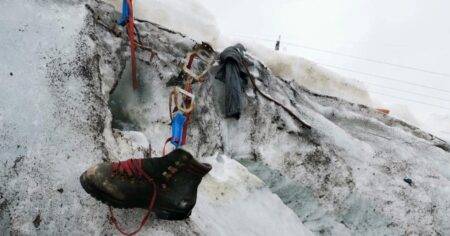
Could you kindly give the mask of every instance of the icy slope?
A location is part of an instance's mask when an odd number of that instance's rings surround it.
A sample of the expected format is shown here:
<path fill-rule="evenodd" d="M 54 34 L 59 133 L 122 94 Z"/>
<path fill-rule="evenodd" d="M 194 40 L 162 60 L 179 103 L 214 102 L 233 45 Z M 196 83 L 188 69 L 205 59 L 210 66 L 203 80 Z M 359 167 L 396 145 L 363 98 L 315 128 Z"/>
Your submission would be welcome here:
<path fill-rule="evenodd" d="M 448 144 L 412 126 L 363 106 L 311 92 L 295 83 L 276 76 L 256 59 L 252 70 L 261 88 L 296 111 L 314 127 L 311 131 L 303 130 L 281 109 L 248 88 L 245 94 L 245 104 L 242 118 L 238 121 L 223 118 L 223 85 L 210 77 L 205 83 L 193 85 L 198 104 L 190 128 L 188 149 L 199 159 L 213 164 L 213 171 L 200 185 L 198 202 L 191 219 L 179 222 L 166 222 L 151 218 L 142 235 L 307 235 L 311 231 L 315 234 L 408 234 L 443 235 L 450 234 L 450 156 Z M 3 234 L 51 234 L 100 235 L 117 233 L 107 221 L 107 208 L 84 193 L 77 178 L 88 167 L 103 160 L 116 160 L 142 155 L 151 144 L 153 155 L 161 155 L 163 141 L 169 134 L 168 99 L 169 89 L 164 84 L 177 73 L 184 56 L 196 42 L 187 37 L 147 22 L 137 22 L 143 42 L 159 54 L 150 61 L 150 51 L 138 50 L 140 90 L 134 93 L 130 88 L 127 37 L 117 37 L 109 31 L 118 15 L 111 6 L 90 2 L 92 12 L 81 3 L 53 1 L 33 2 L 22 0 L 0 2 L 2 12 L 0 38 L 4 42 L 0 49 L 9 56 L 1 58 L 0 139 L 0 225 Z M 143 211 L 116 211 L 128 228 L 136 225 Z M 410 178 L 413 182 L 409 186 L 403 178 Z"/>
<path fill-rule="evenodd" d="M 78 180 L 79 175 L 89 166 L 107 159 L 128 158 L 132 156 L 142 157 L 143 151 L 147 151 L 148 141 L 141 133 L 113 131 L 110 127 L 111 116 L 107 107 L 109 92 L 119 77 L 127 50 L 125 41 L 112 35 L 99 25 L 95 25 L 92 13 L 81 3 L 77 4 L 60 2 L 4 1 L 0 4 L 2 19 L 0 36 L 3 43 L 1 49 L 5 54 L 1 61 L 0 146 L 0 235 L 101 235 L 118 233 L 108 222 L 106 207 L 93 199 L 83 191 Z M 200 158 L 214 165 L 214 169 L 200 187 L 198 204 L 190 220 L 178 222 L 164 222 L 152 218 L 141 234 L 160 235 L 225 235 L 240 233 L 251 235 L 275 234 L 292 235 L 310 235 L 294 212 L 290 209 L 257 178 L 236 161 L 222 155 Z M 174 55 L 159 53 L 159 57 L 180 58 L 194 41 L 147 24 L 157 36 L 170 38 L 166 41 L 162 38 L 154 42 L 160 47 L 172 48 L 176 41 L 184 48 Z M 143 211 L 117 211 L 118 215 L 129 228 L 135 226 Z M 111 24 L 117 17 L 117 13 L 101 12 Z M 167 130 L 166 126 L 158 137 L 163 138 Z M 110 12 L 112 7 L 102 6 Z M 168 92 L 162 85 L 160 90 Z"/>

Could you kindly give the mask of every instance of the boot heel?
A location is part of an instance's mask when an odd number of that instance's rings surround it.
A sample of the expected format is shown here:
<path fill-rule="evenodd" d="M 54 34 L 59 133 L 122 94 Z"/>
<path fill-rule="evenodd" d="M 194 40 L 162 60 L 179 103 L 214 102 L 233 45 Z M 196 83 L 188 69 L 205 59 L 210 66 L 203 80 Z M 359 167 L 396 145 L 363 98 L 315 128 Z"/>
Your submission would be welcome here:
<path fill-rule="evenodd" d="M 157 210 L 155 209 L 154 211 L 157 217 L 157 218 L 165 220 L 183 220 L 187 218 L 191 215 L 191 211 L 185 213 L 177 212 L 172 212 L 164 210 Z"/>

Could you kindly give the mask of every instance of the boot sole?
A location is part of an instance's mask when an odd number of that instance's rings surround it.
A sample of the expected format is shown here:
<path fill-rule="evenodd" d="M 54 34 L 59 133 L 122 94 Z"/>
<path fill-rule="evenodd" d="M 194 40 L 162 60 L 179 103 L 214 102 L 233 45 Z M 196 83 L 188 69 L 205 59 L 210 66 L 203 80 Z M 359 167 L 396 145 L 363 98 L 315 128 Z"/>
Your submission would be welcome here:
<path fill-rule="evenodd" d="M 155 209 L 154 211 L 156 215 L 159 219 L 166 220 L 174 221 L 187 219 L 191 215 L 191 211 L 187 212 L 179 212 L 169 211 L 162 209 Z"/>
<path fill-rule="evenodd" d="M 92 197 L 106 205 L 114 207 L 114 208 L 123 209 L 142 208 L 142 207 L 131 206 L 127 204 L 120 200 L 113 198 L 108 194 L 103 192 L 92 186 L 80 176 L 80 182 L 84 190 Z M 178 212 L 173 210 L 159 209 L 153 209 L 153 211 L 158 218 L 164 220 L 182 220 L 187 219 L 191 215 L 191 211 L 185 212 Z"/>

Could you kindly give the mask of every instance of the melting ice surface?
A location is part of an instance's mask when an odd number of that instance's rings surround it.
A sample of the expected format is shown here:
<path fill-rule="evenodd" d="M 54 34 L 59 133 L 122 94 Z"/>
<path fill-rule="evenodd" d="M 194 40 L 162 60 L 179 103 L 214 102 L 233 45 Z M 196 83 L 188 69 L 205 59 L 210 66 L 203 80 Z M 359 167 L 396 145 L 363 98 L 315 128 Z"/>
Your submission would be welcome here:
<path fill-rule="evenodd" d="M 291 106 L 313 125 L 314 130 L 308 133 L 298 128 L 289 116 L 271 103 L 257 96 L 249 88 L 245 94 L 246 103 L 241 121 L 225 120 L 221 113 L 221 86 L 212 79 L 194 89 L 198 96 L 198 111 L 190 128 L 188 148 L 199 160 L 213 164 L 213 170 L 200 185 L 197 204 L 189 221 L 167 222 L 152 218 L 143 230 L 143 234 L 164 235 L 261 235 L 356 234 L 403 234 L 450 235 L 450 178 L 448 145 L 414 127 L 368 108 L 339 99 L 318 94 L 292 83 L 291 72 L 297 70 L 311 90 L 335 92 L 340 79 L 331 74 L 325 75 L 312 63 L 300 59 L 287 67 L 275 57 L 266 57 L 263 51 L 253 47 L 251 54 L 274 66 L 271 72 L 258 63 L 254 71 L 260 86 L 276 98 Z M 128 60 L 128 50 L 124 42 L 94 23 L 83 1 L 17 1 L 0 1 L 0 51 L 5 54 L 0 59 L 0 217 L 0 234 L 26 235 L 101 235 L 118 233 L 107 221 L 107 207 L 85 193 L 78 182 L 79 175 L 90 166 L 108 158 L 113 161 L 143 156 L 150 143 L 154 151 L 153 156 L 160 156 L 163 142 L 170 132 L 167 104 L 169 90 L 164 83 L 178 72 L 176 65 L 167 62 L 180 60 L 195 41 L 144 23 L 137 24 L 146 39 L 158 49 L 161 59 L 152 64 L 140 63 L 140 74 L 143 84 L 143 93 L 136 94 L 121 85 L 122 79 L 113 95 L 109 93 L 116 80 L 128 73 L 121 63 Z M 107 103 L 114 95 L 121 99 L 122 114 L 134 124 L 117 131 L 111 128 L 112 116 Z M 116 213 L 126 228 L 133 228 L 144 211 L 120 211 Z M 355 96 L 345 99 L 357 102 L 367 99 L 363 90 L 355 90 Z M 103 18 L 114 17 L 112 8 L 100 4 Z M 273 72 L 282 72 L 287 78 L 274 77 Z M 403 181 L 406 176 L 413 180 L 411 186 Z M 140 51 L 138 58 L 148 58 L 148 54 Z"/>

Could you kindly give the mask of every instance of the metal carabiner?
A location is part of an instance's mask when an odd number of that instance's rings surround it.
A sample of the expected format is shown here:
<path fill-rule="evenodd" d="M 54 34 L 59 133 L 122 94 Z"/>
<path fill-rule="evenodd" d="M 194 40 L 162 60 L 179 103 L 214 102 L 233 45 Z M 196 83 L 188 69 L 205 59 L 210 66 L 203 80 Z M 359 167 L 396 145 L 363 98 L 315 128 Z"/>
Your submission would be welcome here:
<path fill-rule="evenodd" d="M 180 111 L 184 113 L 184 114 L 188 114 L 192 112 L 195 106 L 195 96 L 191 93 L 181 88 L 176 86 L 172 90 L 170 94 L 169 100 L 169 104 L 170 116 L 172 120 L 173 115 L 172 104 L 174 104 L 178 111 Z M 178 102 L 178 94 L 180 93 L 185 97 L 189 97 L 190 99 L 190 103 L 189 107 L 185 107 L 186 103 L 185 105 L 183 101 L 180 105 Z"/>
<path fill-rule="evenodd" d="M 208 71 L 209 71 L 213 64 L 214 64 L 215 60 L 214 56 L 209 53 L 204 49 L 198 49 L 192 52 L 191 52 L 186 55 L 186 59 L 188 62 L 183 67 L 183 72 L 190 76 L 194 81 L 198 82 L 202 82 L 204 79 L 204 77 Z M 206 63 L 206 67 L 200 74 L 196 74 L 190 67 L 192 67 L 192 63 L 195 58 L 198 58 Z"/>

